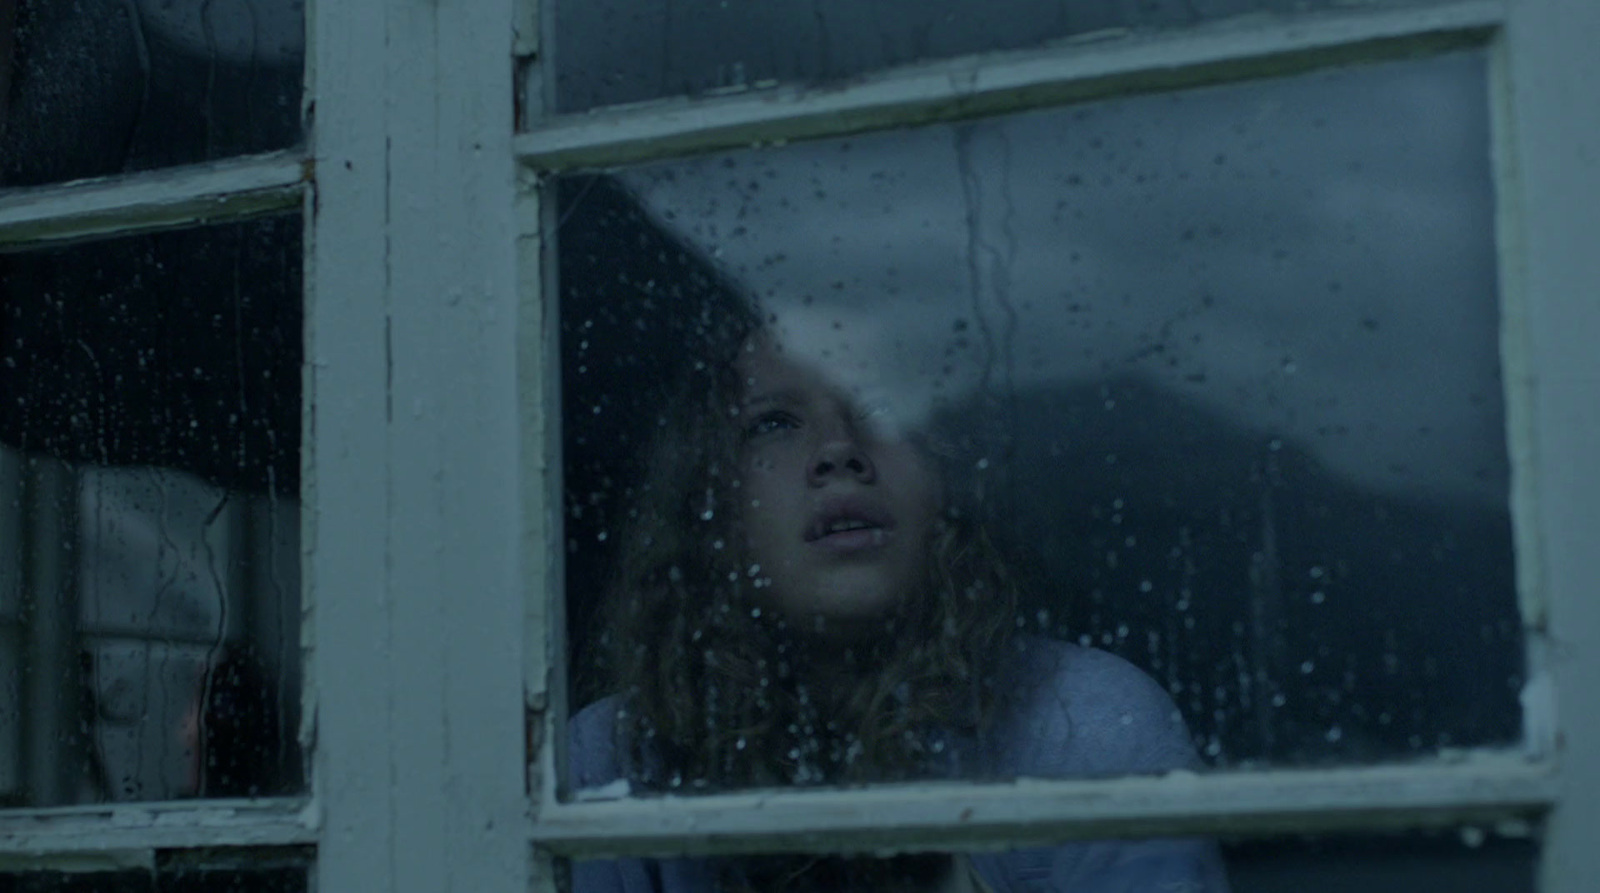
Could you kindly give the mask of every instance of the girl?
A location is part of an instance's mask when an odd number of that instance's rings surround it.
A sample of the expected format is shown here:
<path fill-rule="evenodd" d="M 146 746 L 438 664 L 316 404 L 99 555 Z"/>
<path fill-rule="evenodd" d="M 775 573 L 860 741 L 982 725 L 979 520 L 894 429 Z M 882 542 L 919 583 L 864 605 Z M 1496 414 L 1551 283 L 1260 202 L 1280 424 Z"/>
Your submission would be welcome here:
<path fill-rule="evenodd" d="M 660 425 L 647 476 L 603 615 L 612 694 L 577 714 L 571 725 L 571 783 L 577 789 L 625 780 L 634 792 L 685 794 L 754 786 L 840 784 L 919 778 L 1077 777 L 1163 771 L 1196 764 L 1186 731 L 1162 689 L 1132 666 L 1106 653 L 1014 633 L 1019 581 L 984 524 L 980 467 L 943 422 L 910 431 L 844 379 L 837 355 L 799 350 L 745 315 L 709 327 L 713 347 Z M 718 890 L 887 890 L 1220 891 L 1226 888 L 1214 846 L 1201 840 L 1086 842 L 956 858 L 937 854 L 879 860 L 793 856 L 588 862 L 574 867 L 574 889 L 581 892 L 694 893 Z"/>

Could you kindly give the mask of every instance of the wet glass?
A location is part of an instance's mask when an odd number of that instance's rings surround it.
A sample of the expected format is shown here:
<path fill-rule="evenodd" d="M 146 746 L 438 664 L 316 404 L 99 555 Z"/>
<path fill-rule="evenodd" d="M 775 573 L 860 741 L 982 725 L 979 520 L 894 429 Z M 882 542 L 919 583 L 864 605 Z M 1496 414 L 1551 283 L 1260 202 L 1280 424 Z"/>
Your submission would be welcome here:
<path fill-rule="evenodd" d="M 1538 846 L 1530 836 L 1501 836 L 1480 827 L 1446 831 L 1374 835 L 1333 835 L 1220 841 L 1108 840 L 967 854 L 913 853 L 887 858 L 839 854 L 762 854 L 751 856 L 572 862 L 572 893 L 617 888 L 617 877 L 637 883 L 637 889 L 688 890 L 883 891 L 951 893 L 1020 888 L 1059 890 L 1180 890 L 1189 893 L 1317 893 L 1410 893 L 1420 889 L 1471 890 L 1481 893 L 1534 893 Z"/>
<path fill-rule="evenodd" d="M 301 333 L 301 222 L 298 215 L 0 255 L 0 550 L 0 782 L 7 805 L 42 806 L 85 802 L 277 795 L 304 789 L 299 739 L 299 448 Z"/>
<path fill-rule="evenodd" d="M 1136 33 L 1175 29 L 1252 14 L 1287 15 L 1359 6 L 1380 7 L 1400 5 L 1409 0 L 1056 0 L 945 0 L 860 3 L 855 0 L 819 0 L 809 3 L 775 3 L 750 0 L 672 0 L 645 4 L 634 0 L 554 0 L 554 99 L 558 111 L 573 112 L 608 105 L 784 82 L 815 83 L 842 80 L 889 67 L 989 51 L 1032 48 L 1068 38 L 1106 39 Z"/>
<path fill-rule="evenodd" d="M 0 4 L 0 188 L 102 176 L 288 148 L 301 141 L 301 91 L 304 48 L 304 0 L 6 0 Z"/>
<path fill-rule="evenodd" d="M 1509 515 L 1484 57 L 1469 53 L 628 169 L 559 183 L 568 603 L 573 674 L 572 784 L 673 791 L 921 777 L 1091 776 L 1197 768 L 1373 763 L 1518 740 L 1523 659 Z"/>
<path fill-rule="evenodd" d="M 97 872 L 62 872 L 40 871 L 0 874 L 0 893 L 99 893 L 110 890 L 126 893 L 304 893 L 308 888 L 306 858 L 273 857 L 256 854 L 254 862 L 283 862 L 282 866 L 266 866 L 241 869 L 168 865 L 149 870 L 133 870 Z"/>

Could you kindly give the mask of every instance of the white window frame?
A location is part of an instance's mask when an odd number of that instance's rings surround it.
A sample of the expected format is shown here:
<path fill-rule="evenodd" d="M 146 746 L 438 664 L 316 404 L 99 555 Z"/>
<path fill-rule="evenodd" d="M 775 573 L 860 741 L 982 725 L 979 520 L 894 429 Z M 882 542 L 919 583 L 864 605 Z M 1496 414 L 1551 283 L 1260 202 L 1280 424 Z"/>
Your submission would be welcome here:
<path fill-rule="evenodd" d="M 307 738 L 315 765 L 308 797 L 17 810 L 0 813 L 0 867 L 61 869 L 153 865 L 159 851 L 314 846 L 316 891 L 552 890 L 555 856 L 831 847 L 968 847 L 1109 834 L 1304 831 L 1542 820 L 1541 891 L 1578 893 L 1600 874 L 1600 602 L 1600 474 L 1590 462 L 1600 454 L 1600 250 L 1600 110 L 1590 97 L 1600 78 L 1600 5 L 1583 0 L 1459 0 L 1227 22 L 1169 34 L 1067 43 L 1048 51 L 990 54 L 874 74 L 843 90 L 784 87 L 548 118 L 539 115 L 541 16 L 534 0 L 316 0 L 307 4 L 308 150 L 0 194 L 0 246 L 6 250 L 302 209 L 306 218 L 306 344 L 302 514 Z M 564 712 L 554 301 L 539 274 L 549 221 L 537 188 L 547 172 L 847 133 L 1423 53 L 1464 41 L 1489 46 L 1499 220 L 1502 342 L 1521 601 L 1531 646 L 1525 745 L 1515 751 L 1461 754 L 1414 765 L 990 785 L 901 785 L 858 791 L 780 791 L 633 802 L 559 803 L 554 779 Z M 525 762 L 524 708 L 540 716 L 532 773 Z M 512 133 L 518 99 L 532 128 Z"/>

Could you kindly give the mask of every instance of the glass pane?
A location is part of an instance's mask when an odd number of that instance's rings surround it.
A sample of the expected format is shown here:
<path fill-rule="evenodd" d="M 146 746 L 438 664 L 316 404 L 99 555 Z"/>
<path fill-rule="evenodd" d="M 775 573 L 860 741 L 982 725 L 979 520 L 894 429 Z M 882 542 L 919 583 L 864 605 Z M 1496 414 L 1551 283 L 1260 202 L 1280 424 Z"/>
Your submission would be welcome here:
<path fill-rule="evenodd" d="M 59 872 L 41 871 L 0 874 L 0 893 L 143 893 L 303 893 L 308 889 L 306 868 L 302 864 L 292 867 L 264 867 L 245 870 L 170 866 L 147 871 L 129 870 L 110 872 Z"/>
<path fill-rule="evenodd" d="M 751 0 L 554 0 L 555 102 L 558 111 L 571 112 L 607 105 L 777 82 L 830 82 L 893 66 L 984 51 L 1032 48 L 1072 36 L 1165 30 L 1255 13 L 1285 14 L 1362 6 L 1391 6 L 1415 0 L 1151 0 L 874 0 L 817 0 L 807 3 L 755 2 Z"/>
<path fill-rule="evenodd" d="M 0 395 L 0 568 L 0 777 L 6 802 L 14 805 L 284 794 L 303 789 L 299 739 L 298 495 L 301 343 L 300 218 L 296 216 L 146 235 L 24 254 L 0 255 Z"/>
<path fill-rule="evenodd" d="M 914 853 L 885 858 L 856 855 L 777 854 L 700 858 L 589 860 L 571 863 L 572 893 L 623 889 L 667 893 L 718 890 L 841 891 L 917 891 L 921 893 L 977 893 L 994 890 L 1125 891 L 1181 891 L 1185 893 L 1409 893 L 1419 890 L 1471 890 L 1477 893 L 1534 893 L 1537 846 L 1530 838 L 1499 837 L 1473 828 L 1443 833 L 1315 837 L 1221 842 L 1179 839 L 1073 842 L 1060 845 L 968 854 Z"/>
<path fill-rule="evenodd" d="M 574 782 L 661 791 L 932 776 L 1085 776 L 1210 766 L 1364 763 L 1517 740 L 1523 651 L 1513 583 L 1483 56 L 1473 53 L 707 158 L 563 181 L 560 198 L 568 600 L 574 667 Z"/>
<path fill-rule="evenodd" d="M 1476 893 L 1535 893 L 1537 876 L 1538 840 L 1524 834 L 1503 836 L 1490 829 L 1468 827 L 1445 832 L 1420 832 L 1403 835 L 1325 836 L 1224 843 L 1223 850 L 1234 893 L 1397 893 L 1420 890 L 1470 890 Z"/>
<path fill-rule="evenodd" d="M 127 172 L 286 148 L 299 143 L 304 21 L 304 0 L 177 0 L 8 0 L 0 3 L 0 186 L 21 186 Z"/>

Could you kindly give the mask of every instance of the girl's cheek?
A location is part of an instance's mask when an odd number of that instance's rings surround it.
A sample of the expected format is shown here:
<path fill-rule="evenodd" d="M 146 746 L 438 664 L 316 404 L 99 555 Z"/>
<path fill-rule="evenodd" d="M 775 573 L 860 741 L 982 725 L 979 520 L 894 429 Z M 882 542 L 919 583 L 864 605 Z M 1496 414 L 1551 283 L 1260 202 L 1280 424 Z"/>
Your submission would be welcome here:
<path fill-rule="evenodd" d="M 744 462 L 744 466 L 748 472 L 759 473 L 770 473 L 773 467 L 773 460 L 767 451 L 753 451 L 747 453 Z"/>

